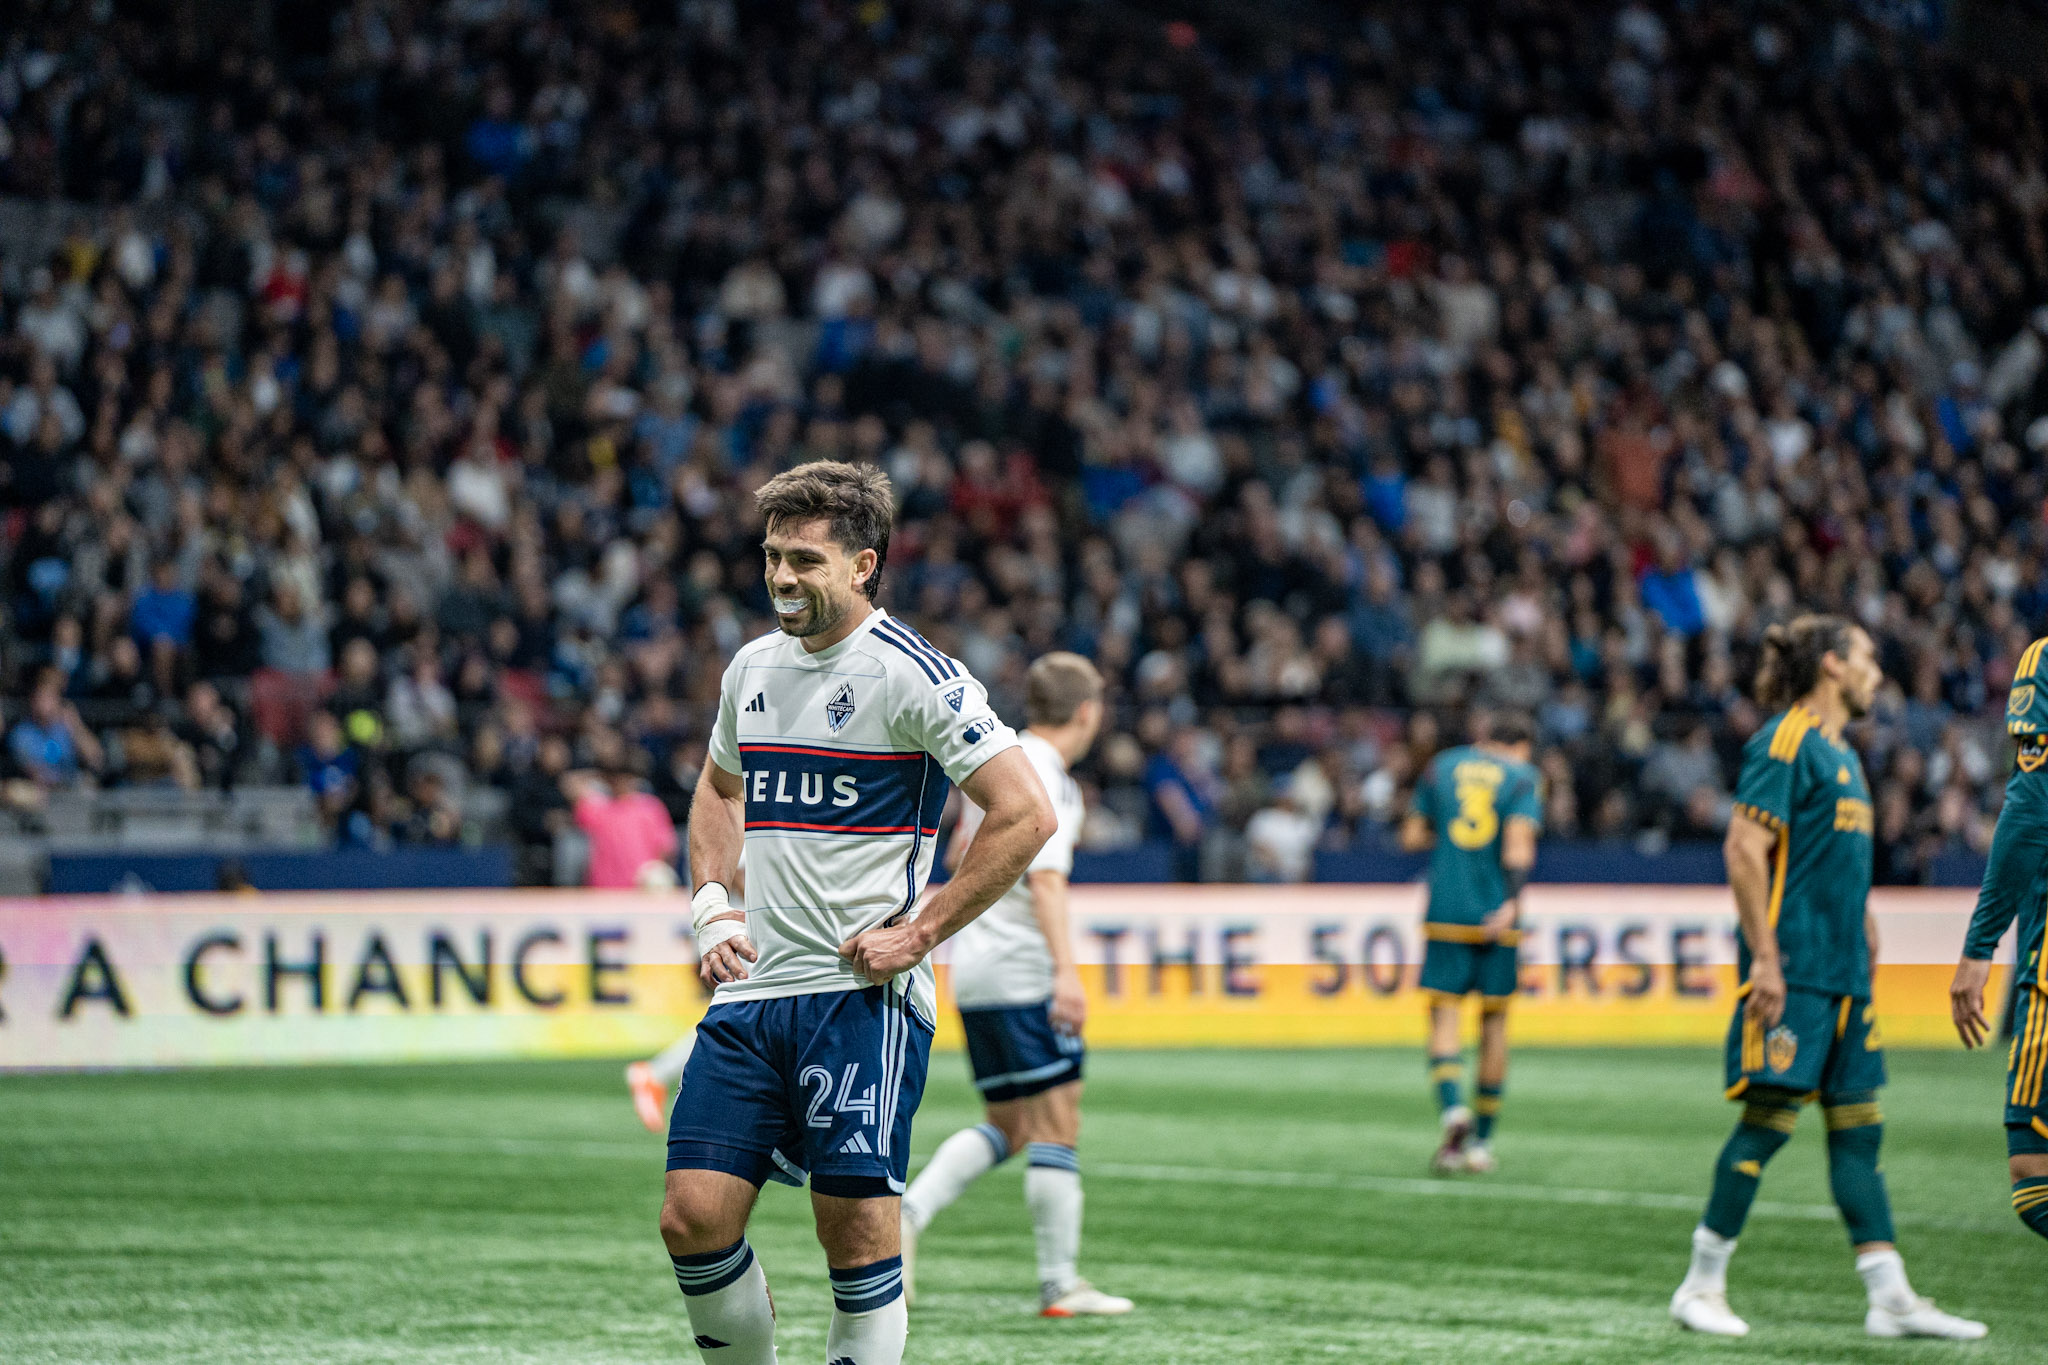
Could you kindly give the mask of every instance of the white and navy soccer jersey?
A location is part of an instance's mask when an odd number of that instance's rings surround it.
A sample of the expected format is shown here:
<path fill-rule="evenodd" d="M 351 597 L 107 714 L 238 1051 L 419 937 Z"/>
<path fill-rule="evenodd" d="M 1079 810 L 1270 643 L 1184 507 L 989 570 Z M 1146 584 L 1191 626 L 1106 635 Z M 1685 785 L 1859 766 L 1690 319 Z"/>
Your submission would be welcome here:
<path fill-rule="evenodd" d="M 912 909 L 929 873 L 947 787 L 1018 741 L 990 709 L 981 685 L 911 630 L 877 609 L 842 642 L 813 654 L 780 632 L 739 650 L 724 676 L 710 760 L 741 777 L 745 796 L 747 931 L 760 953 L 745 980 L 720 984 L 698 1033 L 671 1116 L 667 1168 L 723 1170 L 756 1184 L 778 1178 L 833 1197 L 864 1198 L 902 1193 L 907 1172 L 910 1126 L 924 1086 L 934 1013 L 931 969 L 926 964 L 879 987 L 858 976 L 837 949 L 846 940 Z"/>
<path fill-rule="evenodd" d="M 906 625 L 877 608 L 847 639 L 813 654 L 796 638 L 778 632 L 742 646 L 725 672 L 708 756 L 722 768 L 741 775 L 745 796 L 748 932 L 760 954 L 746 980 L 719 985 L 716 1002 L 861 989 L 868 984 L 837 951 L 844 940 L 912 909 L 929 875 L 948 787 L 1019 741 L 995 714 L 980 683 Z M 931 970 L 921 964 L 906 981 L 911 1003 L 927 1021 L 934 1017 Z"/>
<path fill-rule="evenodd" d="M 1034 1004 L 1048 1000 L 1053 988 L 1053 959 L 1035 914 L 1028 883 L 1029 873 L 1047 869 L 1070 875 L 1075 847 L 1085 813 L 1080 791 L 1055 746 L 1027 730 L 1019 741 L 1050 796 L 1057 818 L 1057 828 L 1030 863 L 1026 875 L 976 919 L 965 926 L 950 940 L 949 979 L 956 1003 L 963 1009 Z M 983 817 L 979 808 L 967 801 L 962 817 L 963 835 L 971 836 Z"/>
<path fill-rule="evenodd" d="M 1051 798 L 1059 824 L 1018 882 L 983 914 L 950 939 L 949 979 L 962 1019 L 971 1071 L 984 1100 L 996 1102 L 1023 1098 L 1082 1078 L 1085 1050 L 1082 1038 L 1054 1029 L 1049 1010 L 1054 981 L 1053 957 L 1035 913 L 1028 875 L 1041 869 L 1071 874 L 1074 850 L 1085 812 L 1080 792 L 1056 747 L 1028 730 L 1019 741 Z M 983 814 L 969 801 L 963 816 L 964 833 L 971 838 Z"/>

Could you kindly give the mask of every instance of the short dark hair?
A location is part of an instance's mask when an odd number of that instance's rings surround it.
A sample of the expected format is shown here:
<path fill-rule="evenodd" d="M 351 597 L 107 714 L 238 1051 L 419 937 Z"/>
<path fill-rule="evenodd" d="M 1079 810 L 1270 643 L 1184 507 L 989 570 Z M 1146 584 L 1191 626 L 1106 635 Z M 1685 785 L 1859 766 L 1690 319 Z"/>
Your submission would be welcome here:
<path fill-rule="evenodd" d="M 1025 711 L 1028 725 L 1060 725 L 1070 721 L 1083 703 L 1101 697 L 1104 681 L 1095 666 L 1082 655 L 1065 651 L 1056 651 L 1040 657 L 1030 665 L 1025 678 Z"/>
<path fill-rule="evenodd" d="M 1533 742 L 1534 726 L 1529 716 L 1523 711 L 1510 711 L 1496 712 L 1488 719 L 1485 730 L 1486 741 L 1509 747 Z"/>
<path fill-rule="evenodd" d="M 831 538 L 850 554 L 871 548 L 876 554 L 876 567 L 861 587 L 870 602 L 877 598 L 892 529 L 894 502 L 890 478 L 874 465 L 822 460 L 803 464 L 770 478 L 755 494 L 756 504 L 768 525 L 827 519 Z"/>
<path fill-rule="evenodd" d="M 1758 702 L 1772 711 L 1784 710 L 1812 690 L 1819 680 L 1822 660 L 1828 653 L 1846 659 L 1855 627 L 1847 617 L 1817 613 L 1800 616 L 1787 623 L 1771 625 L 1763 632 L 1761 662 L 1753 685 Z"/>

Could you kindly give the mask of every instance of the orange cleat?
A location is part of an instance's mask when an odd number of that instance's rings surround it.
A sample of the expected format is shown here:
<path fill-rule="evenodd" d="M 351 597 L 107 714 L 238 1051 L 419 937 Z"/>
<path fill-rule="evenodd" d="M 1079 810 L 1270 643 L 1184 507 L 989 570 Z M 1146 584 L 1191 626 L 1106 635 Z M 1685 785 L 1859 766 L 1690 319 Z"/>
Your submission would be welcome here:
<path fill-rule="evenodd" d="M 642 1122 L 652 1133 L 665 1133 L 668 1127 L 667 1093 L 664 1085 L 656 1078 L 650 1065 L 644 1061 L 635 1061 L 626 1067 L 626 1080 L 636 1112 Z"/>

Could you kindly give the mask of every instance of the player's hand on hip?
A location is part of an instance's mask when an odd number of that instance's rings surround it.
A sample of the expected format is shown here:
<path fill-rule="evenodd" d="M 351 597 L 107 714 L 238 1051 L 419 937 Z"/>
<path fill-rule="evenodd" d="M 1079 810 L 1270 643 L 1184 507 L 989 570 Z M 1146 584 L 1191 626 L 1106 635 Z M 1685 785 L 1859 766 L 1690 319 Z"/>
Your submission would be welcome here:
<path fill-rule="evenodd" d="M 1085 1026 L 1088 1006 L 1086 994 L 1077 971 L 1070 968 L 1056 976 L 1049 1012 L 1050 1021 L 1056 1032 L 1068 1036 L 1079 1037 Z"/>
<path fill-rule="evenodd" d="M 1781 1020 L 1785 1007 L 1787 991 L 1781 968 L 1775 963 L 1753 965 L 1749 981 L 1750 989 L 1746 1007 L 1747 1018 L 1765 1028 L 1774 1027 Z"/>
<path fill-rule="evenodd" d="M 1519 909 L 1518 902 L 1511 900 L 1504 903 L 1484 918 L 1482 925 L 1489 943 L 1499 943 L 1504 935 L 1514 928 Z"/>
<path fill-rule="evenodd" d="M 874 984 L 881 985 L 916 966 L 928 954 L 929 946 L 913 922 L 870 929 L 855 935 L 840 946 L 839 954 L 849 961 L 860 975 Z"/>
<path fill-rule="evenodd" d="M 742 935 L 726 939 L 707 951 L 700 962 L 700 977 L 707 986 L 714 987 L 722 983 L 742 981 L 748 978 L 747 963 L 758 961 L 759 953 L 748 937 Z"/>
<path fill-rule="evenodd" d="M 1988 960 L 1978 960 L 1965 957 L 1960 960 L 1950 988 L 1952 1019 L 1959 1036 L 1966 1048 L 1974 1049 L 1982 1045 L 1989 1036 L 1989 1024 L 1984 1012 L 1984 995 L 1991 964 Z"/>

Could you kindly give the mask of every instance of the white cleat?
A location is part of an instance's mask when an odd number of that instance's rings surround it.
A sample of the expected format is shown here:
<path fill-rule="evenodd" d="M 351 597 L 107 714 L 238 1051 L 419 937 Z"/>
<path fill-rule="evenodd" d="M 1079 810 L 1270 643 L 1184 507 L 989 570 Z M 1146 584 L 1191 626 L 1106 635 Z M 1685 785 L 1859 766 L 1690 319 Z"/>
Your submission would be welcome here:
<path fill-rule="evenodd" d="M 1441 1175 L 1456 1174 L 1464 1169 L 1465 1148 L 1473 1129 L 1474 1118 L 1471 1110 L 1463 1105 L 1457 1105 L 1444 1112 L 1442 1119 L 1443 1140 L 1431 1163 L 1432 1172 Z"/>
<path fill-rule="evenodd" d="M 1468 1147 L 1464 1153 L 1463 1168 L 1467 1173 L 1484 1175 L 1495 1172 L 1497 1163 L 1489 1145 L 1485 1143 L 1475 1142 Z"/>
<path fill-rule="evenodd" d="M 1063 1290 L 1055 1292 L 1048 1286 L 1042 1288 L 1041 1317 L 1064 1318 L 1087 1316 L 1117 1316 L 1130 1313 L 1135 1305 L 1131 1300 L 1097 1290 L 1085 1280 L 1076 1280 Z"/>
<path fill-rule="evenodd" d="M 1733 1313 L 1724 1292 L 1694 1289 L 1681 1285 L 1670 1303 L 1670 1314 L 1674 1321 L 1687 1329 L 1704 1334 L 1738 1338 L 1748 1335 L 1749 1325 Z"/>
<path fill-rule="evenodd" d="M 1917 1337 L 1956 1340 L 1978 1340 L 1988 1335 L 1988 1325 L 1940 1311 L 1930 1299 L 1914 1295 L 1902 1309 L 1872 1304 L 1866 1316 L 1866 1331 L 1870 1336 L 1888 1338 Z"/>
<path fill-rule="evenodd" d="M 900 1215 L 900 1251 L 903 1295 L 906 1307 L 915 1305 L 915 1269 L 917 1241 L 919 1234 L 917 1227 L 907 1215 Z"/>

